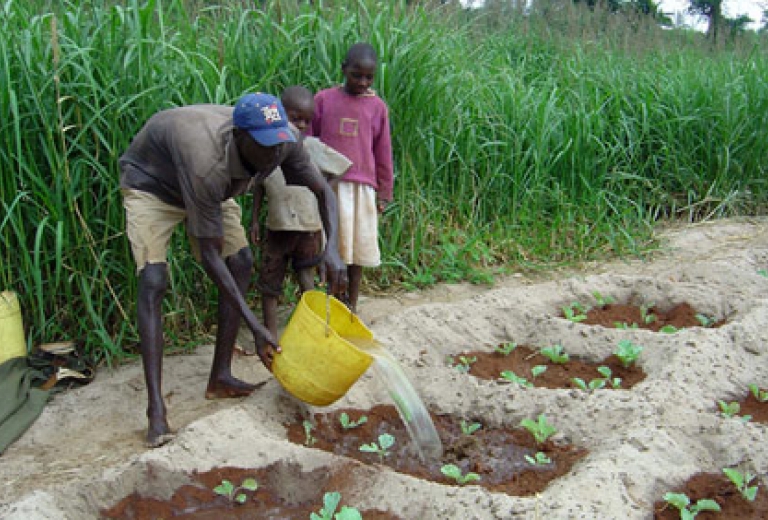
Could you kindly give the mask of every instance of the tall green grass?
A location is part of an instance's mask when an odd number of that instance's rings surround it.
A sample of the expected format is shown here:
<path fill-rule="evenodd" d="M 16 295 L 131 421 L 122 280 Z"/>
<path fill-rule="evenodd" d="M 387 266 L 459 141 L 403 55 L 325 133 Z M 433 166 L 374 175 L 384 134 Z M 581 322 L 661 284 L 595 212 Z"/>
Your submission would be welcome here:
<path fill-rule="evenodd" d="M 661 31 L 646 20 L 622 18 L 541 1 L 530 16 L 520 12 L 467 12 L 450 5 L 434 8 L 398 2 L 266 2 L 262 10 L 240 1 L 133 0 L 126 2 L 4 2 L 0 10 L 0 141 L 0 288 L 19 292 L 29 345 L 71 338 L 82 343 L 94 358 L 112 363 L 135 350 L 135 269 L 124 233 L 117 160 L 143 122 L 157 110 L 192 103 L 232 103 L 247 90 L 278 92 L 296 82 L 317 90 L 341 81 L 340 64 L 347 47 L 358 40 L 370 41 L 380 53 L 376 87 L 390 107 L 396 164 L 395 202 L 382 221 L 383 267 L 366 273 L 368 284 L 379 287 L 418 286 L 445 280 L 488 281 L 494 272 L 641 252 L 651 244 L 653 225 L 661 219 L 698 219 L 763 212 L 768 154 L 768 75 L 764 40 L 751 36 L 714 49 L 698 35 L 682 31 Z M 168 337 L 175 345 L 205 338 L 215 316 L 215 291 L 189 253 L 182 230 L 174 238 L 169 258 L 173 280 L 164 306 Z"/>

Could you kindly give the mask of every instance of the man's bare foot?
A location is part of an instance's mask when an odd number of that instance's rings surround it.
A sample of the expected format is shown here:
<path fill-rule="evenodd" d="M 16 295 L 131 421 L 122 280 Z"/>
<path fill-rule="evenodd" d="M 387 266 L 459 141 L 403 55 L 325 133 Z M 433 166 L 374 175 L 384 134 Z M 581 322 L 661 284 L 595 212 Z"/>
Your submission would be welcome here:
<path fill-rule="evenodd" d="M 150 420 L 150 425 L 146 437 L 146 446 L 150 448 L 156 448 L 168 443 L 176 436 L 170 429 L 166 421 L 161 419 L 154 424 Z"/>
<path fill-rule="evenodd" d="M 244 397 L 249 395 L 255 390 L 262 387 L 267 382 L 265 381 L 255 384 L 250 384 L 232 377 L 230 378 L 209 382 L 205 395 L 206 399 L 233 398 Z"/>

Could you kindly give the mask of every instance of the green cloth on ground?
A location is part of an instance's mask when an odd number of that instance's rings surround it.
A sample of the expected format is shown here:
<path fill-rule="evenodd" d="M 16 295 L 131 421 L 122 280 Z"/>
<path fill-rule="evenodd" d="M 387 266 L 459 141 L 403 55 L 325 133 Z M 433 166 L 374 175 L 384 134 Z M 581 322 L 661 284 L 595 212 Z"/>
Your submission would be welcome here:
<path fill-rule="evenodd" d="M 5 361 L 0 366 L 0 421 L 0 454 L 21 436 L 38 417 L 42 411 L 49 397 L 50 392 L 36 387 L 45 382 L 45 377 L 41 372 L 30 367 L 26 357 L 16 357 Z"/>

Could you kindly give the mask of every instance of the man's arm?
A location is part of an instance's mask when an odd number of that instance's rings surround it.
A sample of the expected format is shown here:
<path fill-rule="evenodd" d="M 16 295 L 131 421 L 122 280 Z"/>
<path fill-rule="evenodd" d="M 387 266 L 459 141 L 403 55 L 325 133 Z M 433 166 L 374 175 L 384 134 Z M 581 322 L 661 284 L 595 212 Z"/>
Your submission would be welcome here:
<path fill-rule="evenodd" d="M 259 217 L 260 215 L 265 192 L 263 182 L 255 182 L 252 191 L 253 196 L 252 217 L 250 231 L 250 238 L 253 244 L 257 244 L 261 238 Z"/>
<path fill-rule="evenodd" d="M 279 351 L 278 342 L 264 326 L 260 324 L 248 306 L 224 260 L 221 256 L 223 238 L 198 238 L 202 266 L 208 275 L 216 285 L 220 295 L 227 299 L 232 306 L 238 309 L 247 326 L 254 335 L 259 335 L 265 338 L 266 342 L 275 347 Z"/>

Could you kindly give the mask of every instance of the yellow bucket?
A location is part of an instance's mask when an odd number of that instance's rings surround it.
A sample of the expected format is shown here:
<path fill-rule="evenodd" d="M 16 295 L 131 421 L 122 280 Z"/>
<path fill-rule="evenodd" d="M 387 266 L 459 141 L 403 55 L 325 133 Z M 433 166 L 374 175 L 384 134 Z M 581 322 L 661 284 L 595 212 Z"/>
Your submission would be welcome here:
<path fill-rule="evenodd" d="M 19 302 L 16 293 L 9 291 L 3 291 L 0 295 L 0 363 L 12 358 L 26 356 L 26 346 Z"/>
<path fill-rule="evenodd" d="M 345 338 L 355 338 L 364 342 L 373 340 L 373 334 L 341 301 L 320 291 L 307 291 L 303 295 L 292 315 L 280 339 L 282 352 L 275 355 L 272 367 L 274 376 L 289 393 L 308 404 L 319 406 L 326 406 L 341 398 L 368 368 L 373 360 L 369 354 L 358 348 Z M 325 319 L 330 309 L 330 321 Z"/>

